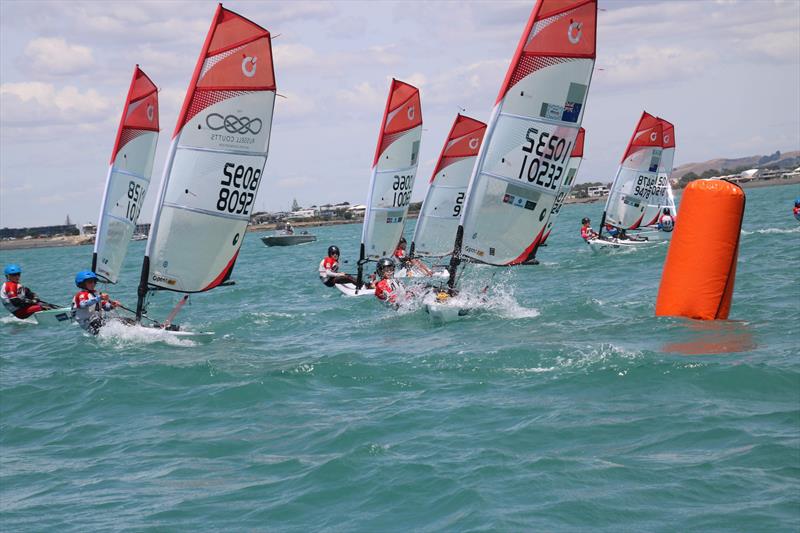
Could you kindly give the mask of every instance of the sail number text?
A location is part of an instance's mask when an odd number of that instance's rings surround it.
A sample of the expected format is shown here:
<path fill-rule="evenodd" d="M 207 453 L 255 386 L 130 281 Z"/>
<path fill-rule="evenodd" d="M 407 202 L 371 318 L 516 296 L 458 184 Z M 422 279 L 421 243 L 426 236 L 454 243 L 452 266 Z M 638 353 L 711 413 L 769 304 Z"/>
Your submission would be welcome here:
<path fill-rule="evenodd" d="M 133 181 L 130 181 L 128 187 L 127 195 L 128 201 L 126 211 L 126 218 L 135 223 L 141 210 L 142 204 L 141 200 L 144 195 L 144 188 Z"/>
<path fill-rule="evenodd" d="M 526 133 L 527 144 L 522 146 L 522 151 L 526 153 L 523 158 L 518 177 L 521 180 L 525 179 L 530 183 L 554 190 L 558 188 L 558 181 L 561 179 L 565 164 L 569 158 L 573 142 L 545 131 L 541 131 L 531 126 Z"/>
<path fill-rule="evenodd" d="M 394 193 L 392 207 L 406 207 L 410 202 L 414 176 L 412 175 L 395 175 L 392 187 Z"/>
<path fill-rule="evenodd" d="M 224 177 L 220 182 L 219 196 L 216 205 L 216 209 L 223 212 L 248 215 L 250 207 L 254 199 L 261 173 L 260 169 L 228 162 L 224 164 L 223 171 Z"/>
<path fill-rule="evenodd" d="M 453 217 L 459 217 L 461 213 L 464 200 L 466 192 L 459 192 L 457 196 L 455 204 L 453 210 Z"/>
<path fill-rule="evenodd" d="M 656 185 L 656 178 L 642 175 L 639 175 L 636 184 L 634 191 L 635 195 L 645 200 L 647 200 L 651 195 L 656 194 L 657 190 Z"/>

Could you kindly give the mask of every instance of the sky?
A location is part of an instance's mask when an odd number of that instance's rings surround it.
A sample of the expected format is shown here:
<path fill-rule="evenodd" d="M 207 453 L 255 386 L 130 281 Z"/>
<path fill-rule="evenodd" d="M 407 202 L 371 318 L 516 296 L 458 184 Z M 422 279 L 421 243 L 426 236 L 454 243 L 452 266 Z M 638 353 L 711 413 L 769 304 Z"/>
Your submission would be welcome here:
<path fill-rule="evenodd" d="M 228 7 L 271 31 L 278 93 L 268 160 L 256 203 L 257 210 L 286 211 L 295 197 L 301 205 L 366 201 L 369 174 L 390 80 L 392 76 L 420 87 L 424 122 L 418 175 L 412 201 L 419 201 L 457 111 L 486 122 L 534 1 L 270 2 L 250 0 L 225 2 Z M 110 157 L 133 66 L 138 63 L 159 87 L 161 131 L 150 190 L 139 222 L 148 222 L 176 119 L 217 3 L 212 1 L 60 2 L 1 0 L 0 5 L 0 228 L 62 224 L 68 214 L 75 223 L 96 222 Z M 676 124 L 676 165 L 720 157 L 737 157 L 800 149 L 800 0 L 641 1 L 599 0 L 597 62 L 582 125 L 587 129 L 585 155 L 577 181 L 610 181 L 643 108 Z"/>

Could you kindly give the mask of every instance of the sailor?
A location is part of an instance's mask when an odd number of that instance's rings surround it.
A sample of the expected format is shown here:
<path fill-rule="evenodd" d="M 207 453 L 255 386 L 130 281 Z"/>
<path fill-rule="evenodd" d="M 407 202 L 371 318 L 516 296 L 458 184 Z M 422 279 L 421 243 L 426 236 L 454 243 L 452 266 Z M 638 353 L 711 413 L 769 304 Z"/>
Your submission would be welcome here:
<path fill-rule="evenodd" d="M 588 217 L 584 217 L 581 222 L 582 223 L 581 232 L 581 237 L 586 241 L 590 240 L 590 239 L 598 237 L 598 233 L 593 230 L 590 225 L 590 220 Z"/>
<path fill-rule="evenodd" d="M 348 274 L 338 272 L 339 266 L 338 262 L 340 255 L 340 251 L 337 246 L 333 245 L 328 247 L 328 255 L 320 262 L 319 269 L 319 274 L 321 282 L 328 287 L 332 287 L 337 284 L 356 283 L 356 279 L 352 276 Z"/>
<path fill-rule="evenodd" d="M 376 273 L 379 280 L 375 285 L 375 296 L 385 303 L 397 308 L 400 302 L 405 298 L 406 292 L 404 288 L 400 282 L 394 278 L 395 264 L 391 258 L 385 257 L 379 260 L 377 264 Z"/>
<path fill-rule="evenodd" d="M 671 232 L 674 228 L 674 219 L 671 214 L 670 208 L 666 207 L 668 208 L 664 208 L 663 213 L 658 222 L 657 226 L 658 230 L 666 232 Z"/>
<path fill-rule="evenodd" d="M 409 257 L 406 250 L 407 246 L 407 242 L 405 238 L 401 236 L 393 255 L 400 263 L 404 267 L 410 272 L 410 268 L 416 268 L 422 271 L 426 277 L 433 275 L 433 271 L 428 268 L 423 262 L 418 259 Z"/>
<path fill-rule="evenodd" d="M 98 279 L 96 274 L 91 271 L 85 270 L 77 273 L 75 280 L 76 286 L 80 289 L 73 298 L 72 305 L 74 316 L 79 325 L 91 334 L 96 335 L 105 322 L 104 313 L 110 311 L 120 304 L 116 301 L 110 300 L 109 295 L 105 293 L 98 294 L 95 289 Z"/>
<path fill-rule="evenodd" d="M 294 233 L 294 229 L 290 223 L 288 222 L 286 222 L 285 227 L 285 233 L 288 235 L 293 235 Z"/>
<path fill-rule="evenodd" d="M 44 309 L 34 292 L 20 284 L 21 268 L 15 264 L 10 264 L 4 267 L 4 272 L 6 280 L 3 284 L 0 290 L 0 299 L 2 299 L 3 306 L 12 314 L 18 318 L 25 319 L 38 312 Z"/>
<path fill-rule="evenodd" d="M 800 220 L 800 197 L 799 197 L 795 199 L 793 211 L 793 215 L 799 222 Z"/>

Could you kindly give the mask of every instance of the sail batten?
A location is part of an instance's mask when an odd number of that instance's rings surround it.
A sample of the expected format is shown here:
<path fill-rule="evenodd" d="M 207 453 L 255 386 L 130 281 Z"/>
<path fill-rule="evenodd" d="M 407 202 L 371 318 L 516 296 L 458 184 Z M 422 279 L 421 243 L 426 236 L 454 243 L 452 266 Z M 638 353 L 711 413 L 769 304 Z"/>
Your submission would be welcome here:
<path fill-rule="evenodd" d="M 261 183 L 268 152 L 276 89 L 270 35 L 266 29 L 219 5 L 197 63 L 178 118 L 159 193 L 144 264 L 140 299 L 148 287 L 189 293 L 211 290 L 229 278 L 242 243 Z"/>
<path fill-rule="evenodd" d="M 111 155 L 100 211 L 92 259 L 92 268 L 102 280 L 116 284 L 149 185 L 159 130 L 158 101 L 158 89 L 149 77 L 136 65 L 133 74 Z"/>

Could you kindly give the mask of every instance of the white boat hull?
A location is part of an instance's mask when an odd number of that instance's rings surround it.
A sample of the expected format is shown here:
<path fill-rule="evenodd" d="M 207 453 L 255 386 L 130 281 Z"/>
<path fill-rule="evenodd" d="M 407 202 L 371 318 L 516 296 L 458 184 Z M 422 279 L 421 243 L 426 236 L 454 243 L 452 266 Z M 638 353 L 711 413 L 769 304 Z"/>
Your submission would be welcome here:
<path fill-rule="evenodd" d="M 462 319 L 469 315 L 472 311 L 472 308 L 463 306 L 452 302 L 445 304 L 434 302 L 425 304 L 425 310 L 433 321 L 439 323 L 447 323 L 457 321 Z"/>
<path fill-rule="evenodd" d="M 363 287 L 359 290 L 357 290 L 355 285 L 350 283 L 344 284 L 336 284 L 335 286 L 344 296 L 349 297 L 374 296 L 374 289 L 370 289 Z"/>
<path fill-rule="evenodd" d="M 39 312 L 33 315 L 38 324 L 48 326 L 55 326 L 64 324 L 68 324 L 72 322 L 72 312 L 71 308 L 56 308 L 58 309 L 47 310 Z"/>
<path fill-rule="evenodd" d="M 594 238 L 586 241 L 594 253 L 595 252 L 604 252 L 616 250 L 631 249 L 636 249 L 656 245 L 665 241 L 660 241 L 656 242 L 647 240 L 643 241 L 633 240 L 621 240 L 614 238 Z"/>

